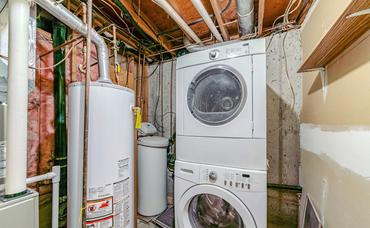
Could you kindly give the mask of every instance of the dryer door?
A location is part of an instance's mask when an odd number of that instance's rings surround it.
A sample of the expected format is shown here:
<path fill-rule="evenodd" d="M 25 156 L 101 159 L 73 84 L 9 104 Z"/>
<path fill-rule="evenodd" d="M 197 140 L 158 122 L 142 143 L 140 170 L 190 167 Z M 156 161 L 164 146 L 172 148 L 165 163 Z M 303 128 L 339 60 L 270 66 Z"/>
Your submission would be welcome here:
<path fill-rule="evenodd" d="M 177 70 L 176 81 L 177 86 L 176 89 L 176 134 L 182 136 L 200 137 L 253 138 L 253 82 L 252 63 L 251 56 L 244 56 L 244 57 L 228 59 L 218 62 L 211 62 Z"/>
<path fill-rule="evenodd" d="M 236 117 L 244 107 L 247 95 L 247 89 L 243 77 L 235 70 L 229 66 L 223 65 L 218 65 L 216 66 L 212 66 L 200 72 L 193 80 L 190 84 L 187 94 L 187 105 L 192 115 L 199 121 L 207 125 L 212 125 L 214 126 L 226 124 Z"/>
<path fill-rule="evenodd" d="M 231 192 L 217 186 L 209 185 L 196 185 L 185 192 L 181 199 L 176 207 L 177 224 L 179 228 L 209 228 L 213 227 L 224 228 L 256 228 L 256 224 L 249 210 L 241 200 Z"/>

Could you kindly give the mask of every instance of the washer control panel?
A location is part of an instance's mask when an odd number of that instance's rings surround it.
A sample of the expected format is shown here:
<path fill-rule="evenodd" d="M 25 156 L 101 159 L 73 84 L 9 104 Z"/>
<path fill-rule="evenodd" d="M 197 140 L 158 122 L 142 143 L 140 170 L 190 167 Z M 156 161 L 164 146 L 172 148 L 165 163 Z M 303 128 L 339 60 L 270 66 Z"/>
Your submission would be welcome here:
<path fill-rule="evenodd" d="M 250 178 L 250 174 L 246 173 L 232 172 L 225 172 L 224 175 L 224 184 L 223 182 L 224 187 L 234 188 L 244 190 L 250 190 L 251 188 Z"/>
<path fill-rule="evenodd" d="M 200 182 L 210 184 L 217 185 L 224 188 L 232 190 L 243 191 L 264 191 L 266 188 L 266 172 L 258 171 L 249 171 L 241 169 L 224 168 L 204 165 L 200 170 Z"/>

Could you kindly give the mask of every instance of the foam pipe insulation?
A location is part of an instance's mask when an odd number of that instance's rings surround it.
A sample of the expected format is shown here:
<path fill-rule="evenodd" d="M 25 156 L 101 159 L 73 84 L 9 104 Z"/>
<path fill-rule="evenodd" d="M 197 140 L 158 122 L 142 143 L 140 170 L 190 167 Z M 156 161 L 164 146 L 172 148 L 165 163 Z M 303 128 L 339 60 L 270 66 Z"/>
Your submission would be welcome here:
<path fill-rule="evenodd" d="M 167 1 L 168 0 L 151 0 L 163 9 L 179 26 L 190 38 L 198 44 L 202 44 L 202 42 L 200 39 L 190 27 L 184 20 L 173 8 Z"/>
<path fill-rule="evenodd" d="M 212 33 L 219 42 L 223 42 L 223 39 L 212 20 L 204 6 L 201 0 L 191 0 L 194 6 L 197 10 L 198 12 L 204 20 L 204 22 L 205 22 Z"/>

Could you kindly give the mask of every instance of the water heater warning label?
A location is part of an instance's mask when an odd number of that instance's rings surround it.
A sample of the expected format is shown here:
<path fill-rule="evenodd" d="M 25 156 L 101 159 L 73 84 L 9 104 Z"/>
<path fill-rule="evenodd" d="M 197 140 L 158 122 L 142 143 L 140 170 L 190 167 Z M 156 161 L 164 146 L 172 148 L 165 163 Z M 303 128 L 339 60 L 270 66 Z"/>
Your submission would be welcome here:
<path fill-rule="evenodd" d="M 88 201 L 86 207 L 86 216 L 87 220 L 99 218 L 109 215 L 111 215 L 113 212 L 113 198 L 111 197 L 107 197 L 109 198 L 100 199 L 98 200 Z"/>
<path fill-rule="evenodd" d="M 109 216 L 109 217 L 104 218 L 92 221 L 90 221 L 86 222 L 86 228 L 109 228 L 113 227 L 113 216 Z"/>
<path fill-rule="evenodd" d="M 116 183 L 114 183 L 114 227 L 117 228 L 123 228 L 128 226 L 130 222 L 130 208 L 129 201 L 130 203 L 129 187 L 130 179 L 128 178 L 124 180 Z"/>

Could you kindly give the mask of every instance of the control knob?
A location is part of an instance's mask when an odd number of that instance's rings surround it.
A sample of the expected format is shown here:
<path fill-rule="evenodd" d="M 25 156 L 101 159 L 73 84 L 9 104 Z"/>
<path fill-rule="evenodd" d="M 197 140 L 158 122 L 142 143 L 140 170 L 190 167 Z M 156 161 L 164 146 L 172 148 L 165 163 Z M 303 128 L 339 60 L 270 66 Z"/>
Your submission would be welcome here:
<path fill-rule="evenodd" d="M 209 179 L 211 183 L 212 181 L 212 183 L 216 182 L 217 178 L 217 173 L 213 171 L 212 170 L 209 174 Z"/>
<path fill-rule="evenodd" d="M 220 51 L 219 53 L 219 50 L 212 50 L 211 52 L 210 50 L 209 57 L 212 61 L 213 60 L 216 59 L 219 55 Z"/>

